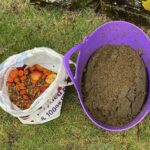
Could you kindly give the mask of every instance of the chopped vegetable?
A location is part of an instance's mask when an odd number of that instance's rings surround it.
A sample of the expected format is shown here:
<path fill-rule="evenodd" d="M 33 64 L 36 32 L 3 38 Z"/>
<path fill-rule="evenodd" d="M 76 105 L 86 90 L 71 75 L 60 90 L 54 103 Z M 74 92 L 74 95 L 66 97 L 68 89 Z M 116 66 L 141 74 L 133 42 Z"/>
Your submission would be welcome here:
<path fill-rule="evenodd" d="M 19 91 L 20 90 L 20 86 L 18 85 L 16 85 L 15 89 L 16 87 L 16 91 Z"/>
<path fill-rule="evenodd" d="M 44 68 L 41 66 L 37 64 L 36 63 L 35 67 L 37 70 L 42 72 Z"/>
<path fill-rule="evenodd" d="M 9 76 L 7 80 L 7 82 L 12 83 L 14 81 L 13 78 Z"/>
<path fill-rule="evenodd" d="M 25 81 L 27 77 L 25 76 L 23 76 L 19 79 L 21 79 L 21 81 Z"/>
<path fill-rule="evenodd" d="M 7 86 L 11 86 L 12 84 L 12 82 L 8 82 L 7 80 L 7 84 L 6 82 Z"/>
<path fill-rule="evenodd" d="M 42 73 L 38 71 L 35 71 L 31 73 L 31 76 L 32 80 L 36 81 L 40 79 L 42 75 Z"/>
<path fill-rule="evenodd" d="M 33 85 L 37 84 L 37 81 L 32 79 L 31 78 L 31 82 Z"/>
<path fill-rule="evenodd" d="M 41 78 L 41 79 L 45 79 L 47 77 L 44 73 Z"/>
<path fill-rule="evenodd" d="M 28 104 L 26 104 L 24 108 L 27 109 L 29 109 L 31 105 L 29 102 Z"/>
<path fill-rule="evenodd" d="M 16 78 L 18 75 L 18 71 L 19 70 L 15 69 L 11 71 L 9 75 L 12 79 Z"/>
<path fill-rule="evenodd" d="M 24 71 L 23 70 L 19 70 L 19 75 L 20 77 L 24 75 Z"/>
<path fill-rule="evenodd" d="M 41 90 L 42 93 L 46 91 L 44 90 L 48 89 L 46 87 L 42 87 Z"/>
<path fill-rule="evenodd" d="M 36 69 L 35 66 L 31 66 L 33 67 L 29 67 L 29 70 L 32 72 Z"/>
<path fill-rule="evenodd" d="M 29 96 L 27 95 L 23 95 L 23 97 L 25 100 L 29 100 Z"/>
<path fill-rule="evenodd" d="M 46 75 L 50 75 L 52 72 L 46 69 L 42 71 L 44 72 L 43 73 Z"/>
<path fill-rule="evenodd" d="M 44 87 L 47 87 L 51 84 L 46 83 L 45 82 Z"/>
<path fill-rule="evenodd" d="M 20 82 L 19 78 L 17 76 L 14 80 L 15 84 L 16 83 Z"/>
<path fill-rule="evenodd" d="M 20 90 L 20 94 L 23 95 L 24 95 L 28 92 L 25 90 Z"/>
<path fill-rule="evenodd" d="M 10 98 L 11 101 L 18 107 L 23 110 L 26 109 L 30 108 L 30 107 L 35 100 L 44 92 L 55 79 L 56 78 L 56 74 L 53 72 L 37 64 L 36 65 L 26 68 L 26 65 L 23 66 L 16 69 L 12 70 L 8 76 L 6 84 L 8 87 L 8 91 Z"/>
<path fill-rule="evenodd" d="M 39 92 L 40 90 L 38 87 L 34 89 L 34 92 L 35 94 Z"/>
<path fill-rule="evenodd" d="M 19 86 L 21 90 L 27 89 L 26 88 L 26 87 L 25 83 L 20 83 Z"/>
<path fill-rule="evenodd" d="M 51 84 L 56 78 L 56 74 L 53 73 L 53 74 L 48 75 L 45 81 L 47 82 L 45 83 Z"/>
<path fill-rule="evenodd" d="M 28 70 L 24 70 L 24 75 L 28 75 L 29 73 L 29 71 Z"/>
<path fill-rule="evenodd" d="M 52 73 L 51 71 L 37 64 L 36 63 L 35 67 L 37 70 L 42 72 L 46 75 L 48 75 Z"/>

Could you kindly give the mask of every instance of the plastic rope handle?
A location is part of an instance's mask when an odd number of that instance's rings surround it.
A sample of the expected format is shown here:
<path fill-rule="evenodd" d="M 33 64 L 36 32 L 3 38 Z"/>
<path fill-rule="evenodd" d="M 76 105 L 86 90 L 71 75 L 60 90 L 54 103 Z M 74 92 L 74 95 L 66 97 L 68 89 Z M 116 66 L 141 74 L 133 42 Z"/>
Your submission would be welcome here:
<path fill-rule="evenodd" d="M 77 45 L 72 48 L 65 54 L 64 59 L 64 65 L 67 72 L 73 83 L 76 85 L 76 80 L 70 68 L 70 62 L 69 64 L 71 56 L 75 53 L 79 51 L 80 51 L 81 47 L 82 47 L 83 43 L 81 43 Z"/>

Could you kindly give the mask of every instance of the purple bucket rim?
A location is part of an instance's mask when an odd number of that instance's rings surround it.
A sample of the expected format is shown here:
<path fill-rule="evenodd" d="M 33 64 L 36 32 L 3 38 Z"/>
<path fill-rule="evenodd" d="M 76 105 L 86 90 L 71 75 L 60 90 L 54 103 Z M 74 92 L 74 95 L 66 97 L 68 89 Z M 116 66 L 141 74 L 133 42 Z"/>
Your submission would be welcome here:
<path fill-rule="evenodd" d="M 100 122 L 94 119 L 94 117 L 89 114 L 85 106 L 84 105 L 83 101 L 77 86 L 76 83 L 76 74 L 74 78 L 70 73 L 71 72 L 68 72 L 68 66 L 66 64 L 68 60 L 72 54 L 78 50 L 79 52 L 80 50 L 80 49 L 84 43 L 85 42 L 89 40 L 87 39 L 97 32 L 97 30 L 110 24 L 118 23 L 120 24 L 124 23 L 122 24 L 127 24 L 135 28 L 144 35 L 147 40 L 150 41 L 150 40 L 146 33 L 141 29 L 137 26 L 131 23 L 124 21 L 110 21 L 108 22 L 107 22 L 103 24 L 94 30 L 90 35 L 85 37 L 83 42 L 82 42 L 71 49 L 65 54 L 64 59 L 64 65 L 73 83 L 76 89 L 81 105 L 84 111 L 88 117 L 94 124 L 100 128 L 101 128 L 108 131 L 118 132 L 130 129 L 131 128 L 132 128 L 142 121 L 145 117 L 150 111 L 150 106 L 143 112 L 141 109 L 141 111 L 138 115 L 138 116 L 142 113 L 141 117 L 139 117 L 137 121 L 134 124 L 130 125 L 134 120 L 136 120 L 137 117 L 132 121 L 126 125 L 122 126 L 117 126 L 115 127 L 104 124 L 103 124 Z M 143 107 L 142 108 L 142 109 L 145 108 L 146 106 L 145 107 L 146 102 Z M 78 68 L 78 64 L 77 66 L 76 70 Z M 73 53 L 71 52 L 74 51 Z"/>

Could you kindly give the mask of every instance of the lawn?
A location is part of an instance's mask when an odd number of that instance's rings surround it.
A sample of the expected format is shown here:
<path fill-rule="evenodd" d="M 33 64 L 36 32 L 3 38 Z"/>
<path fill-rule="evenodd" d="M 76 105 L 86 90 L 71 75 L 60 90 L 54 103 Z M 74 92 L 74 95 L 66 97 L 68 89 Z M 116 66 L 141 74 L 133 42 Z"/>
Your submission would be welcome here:
<path fill-rule="evenodd" d="M 42 125 L 23 125 L 17 119 L 0 109 L 0 150 L 71 150 L 73 149 L 78 150 L 142 150 L 146 150 L 150 149 L 150 114 L 137 126 L 127 131 L 115 133 L 105 131 L 93 125 L 84 113 L 81 107 L 74 87 L 67 87 L 63 103 L 62 112 L 61 116 L 57 119 Z M 72 47 L 83 40 L 84 36 L 90 34 L 94 29 L 110 19 L 103 15 L 96 15 L 92 9 L 88 8 L 84 8 L 75 12 L 71 12 L 58 8 L 47 7 L 41 8 L 25 4 L 23 0 L 0 0 L 0 60 L 1 62 L 11 55 L 36 47 L 49 47 L 62 54 L 64 54 Z"/>

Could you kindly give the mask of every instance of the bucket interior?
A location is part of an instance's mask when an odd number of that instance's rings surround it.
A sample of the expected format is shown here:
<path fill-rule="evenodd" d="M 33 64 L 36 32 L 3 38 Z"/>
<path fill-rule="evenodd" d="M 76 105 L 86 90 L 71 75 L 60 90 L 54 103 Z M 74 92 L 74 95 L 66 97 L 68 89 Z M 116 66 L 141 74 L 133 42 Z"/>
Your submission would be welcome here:
<path fill-rule="evenodd" d="M 81 82 L 83 71 L 88 61 L 91 56 L 96 50 L 102 46 L 107 45 L 119 45 L 123 44 L 128 45 L 134 49 L 137 53 L 141 48 L 142 52 L 142 56 L 141 56 L 145 65 L 148 75 L 148 81 L 150 81 L 150 41 L 146 34 L 140 29 L 134 25 L 131 24 L 126 22 L 118 21 L 115 21 L 104 24 L 93 32 L 88 39 L 89 40 L 84 41 L 84 45 L 83 46 L 80 50 L 78 57 L 77 64 L 76 76 L 77 86 L 78 91 L 82 107 L 92 121 L 99 126 L 106 129 L 117 130 L 118 128 L 105 125 L 101 123 L 96 121 L 87 111 L 83 103 L 82 99 L 81 86 Z M 141 111 L 135 119 L 131 122 L 125 126 L 119 128 L 121 130 L 132 127 L 133 126 L 142 120 L 148 111 L 149 110 L 150 111 L 150 86 L 148 83 L 148 96 L 147 94 L 146 102 Z"/>

